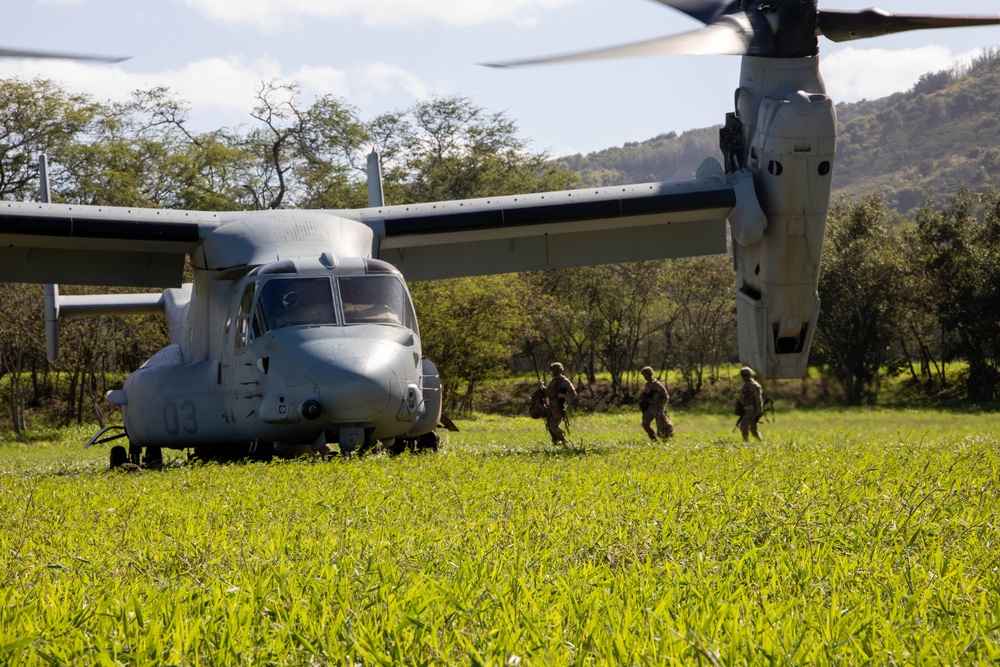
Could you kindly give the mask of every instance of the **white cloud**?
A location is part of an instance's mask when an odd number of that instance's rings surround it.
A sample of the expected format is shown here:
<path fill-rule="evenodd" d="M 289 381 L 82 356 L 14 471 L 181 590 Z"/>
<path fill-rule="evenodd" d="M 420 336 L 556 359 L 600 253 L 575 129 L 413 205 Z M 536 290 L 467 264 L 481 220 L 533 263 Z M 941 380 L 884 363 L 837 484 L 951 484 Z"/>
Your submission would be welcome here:
<path fill-rule="evenodd" d="M 381 93 L 389 93 L 396 89 L 402 89 L 417 100 L 425 100 L 432 96 L 426 84 L 418 77 L 412 73 L 396 65 L 387 63 L 372 63 L 363 68 L 362 77 L 367 86 Z"/>
<path fill-rule="evenodd" d="M 838 102 L 851 102 L 863 99 L 877 99 L 894 93 L 909 90 L 925 73 L 951 69 L 956 63 L 969 61 L 978 51 L 955 55 L 947 48 L 938 44 L 923 47 L 898 50 L 844 48 L 823 59 L 822 68 L 824 79 L 831 97 Z"/>
<path fill-rule="evenodd" d="M 284 24 L 306 19 L 356 19 L 369 26 L 398 25 L 427 21 L 431 21 L 460 26 L 482 25 L 492 23 L 534 24 L 539 13 L 573 4 L 579 0 L 474 0 L 433 0 L 424 2 L 411 0 L 285 0 L 276 6 L 272 0 L 186 0 L 188 5 L 205 16 L 226 23 L 249 25 L 265 32 L 272 32 Z"/>

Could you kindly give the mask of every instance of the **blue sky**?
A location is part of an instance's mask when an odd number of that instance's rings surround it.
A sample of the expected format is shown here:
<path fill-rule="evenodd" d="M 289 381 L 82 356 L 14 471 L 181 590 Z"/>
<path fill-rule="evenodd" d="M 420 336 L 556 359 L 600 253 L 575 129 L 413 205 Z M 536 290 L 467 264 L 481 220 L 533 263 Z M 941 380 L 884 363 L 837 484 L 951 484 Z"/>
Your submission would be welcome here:
<path fill-rule="evenodd" d="M 262 81 L 299 82 L 305 104 L 317 94 L 331 93 L 344 98 L 366 117 L 400 108 L 434 95 L 461 95 L 492 111 L 506 111 L 535 149 L 555 156 L 597 150 L 666 133 L 721 123 L 731 107 L 739 73 L 739 58 L 730 56 L 691 56 L 593 62 L 511 70 L 489 69 L 477 64 L 607 46 L 694 29 L 700 25 L 682 14 L 650 0 L 274 0 L 22 0 L 5 7 L 0 46 L 131 56 L 125 63 L 107 65 L 35 60 L 0 60 L 0 76 L 45 76 L 101 101 L 126 98 L 130 91 L 164 84 L 189 104 L 191 121 L 198 130 L 249 124 L 255 91 Z M 822 68 L 829 92 L 837 102 L 873 98 L 909 88 L 923 72 L 940 70 L 987 47 L 1000 47 L 1000 27 L 917 32 L 836 45 L 820 37 Z M 1000 14 L 1000 0 L 954 0 L 948 2 L 917 0 L 822 0 L 821 9 L 862 9 L 873 5 L 898 13 Z"/>

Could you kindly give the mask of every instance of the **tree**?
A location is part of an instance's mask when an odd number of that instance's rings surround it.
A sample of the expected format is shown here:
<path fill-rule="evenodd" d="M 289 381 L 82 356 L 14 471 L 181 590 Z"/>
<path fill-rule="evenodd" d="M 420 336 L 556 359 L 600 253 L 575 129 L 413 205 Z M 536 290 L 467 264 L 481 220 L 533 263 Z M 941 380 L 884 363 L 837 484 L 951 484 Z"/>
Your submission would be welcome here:
<path fill-rule="evenodd" d="M 238 132 L 222 129 L 204 133 L 191 132 L 188 127 L 188 106 L 165 87 L 135 91 L 130 102 L 121 106 L 121 113 L 132 120 L 133 135 L 158 140 L 171 158 L 161 167 L 170 172 L 169 180 L 172 184 L 159 206 L 213 211 L 249 209 L 253 203 L 246 189 L 240 186 L 243 176 L 252 168 L 252 155 L 241 149 L 241 138 Z"/>
<path fill-rule="evenodd" d="M 370 133 L 383 141 L 383 157 L 389 168 L 385 175 L 388 181 L 387 194 L 391 191 L 394 196 L 390 203 L 405 203 L 482 197 L 568 188 L 580 184 L 577 176 L 568 170 L 546 166 L 548 155 L 530 151 L 526 141 L 517 136 L 517 124 L 501 112 L 491 113 L 475 105 L 468 98 L 444 97 L 418 103 L 405 111 L 378 117 Z"/>
<path fill-rule="evenodd" d="M 732 262 L 728 255 L 673 260 L 667 264 L 665 293 L 669 306 L 662 330 L 665 336 L 663 366 L 678 367 L 686 385 L 683 394 L 689 400 L 701 392 L 707 372 L 711 381 L 717 380 L 720 366 L 736 354 L 735 297 L 733 287 L 735 280 Z"/>
<path fill-rule="evenodd" d="M 821 313 L 816 333 L 818 357 L 830 366 L 842 383 L 849 405 L 874 404 L 883 367 L 890 361 L 901 324 L 902 271 L 898 246 L 890 229 L 889 214 L 885 201 L 879 195 L 872 195 L 863 201 L 853 204 L 842 199 L 831 208 L 824 246 L 824 263 L 819 285 L 821 297 Z"/>
<path fill-rule="evenodd" d="M 0 378 L 7 377 L 8 390 L 5 399 L 12 429 L 18 434 L 26 428 L 25 411 L 27 398 L 22 375 L 44 357 L 41 341 L 44 335 L 44 320 L 40 306 L 42 289 L 38 286 L 13 283 L 0 283 L 0 311 L 3 315 L 0 319 Z"/>
<path fill-rule="evenodd" d="M 39 179 L 37 155 L 44 152 L 59 154 L 82 139 L 99 107 L 83 95 L 71 95 L 49 80 L 39 78 L 29 81 L 14 78 L 0 80 L 0 198 L 22 200 L 34 199 L 37 195 Z"/>
<path fill-rule="evenodd" d="M 589 383 L 595 382 L 598 369 L 603 369 L 611 375 L 611 399 L 619 403 L 631 396 L 626 381 L 627 375 L 635 370 L 639 351 L 645 341 L 662 327 L 662 323 L 652 318 L 653 305 L 662 299 L 664 262 L 644 262 L 586 267 L 534 273 L 528 278 L 535 291 L 549 295 L 546 308 L 532 307 L 536 330 L 549 349 L 552 359 L 559 358 L 571 368 L 585 374 Z"/>
<path fill-rule="evenodd" d="M 514 274 L 414 283 L 411 290 L 421 320 L 423 353 L 435 362 L 441 374 L 446 409 L 459 412 L 472 410 L 475 393 L 482 380 L 497 377 L 507 370 L 510 359 L 517 352 L 530 324 L 523 306 L 526 299 L 526 287 Z"/>
<path fill-rule="evenodd" d="M 371 140 L 370 130 L 359 120 L 358 110 L 330 94 L 320 98 L 301 116 L 296 148 L 299 163 L 296 167 L 295 176 L 299 183 L 296 205 L 305 208 L 342 208 L 363 207 L 368 205 L 366 183 L 361 177 L 366 171 L 365 147 Z"/>
<path fill-rule="evenodd" d="M 926 206 L 917 217 L 918 237 L 937 296 L 936 313 L 943 330 L 955 336 L 956 352 L 969 363 L 966 388 L 969 399 L 988 403 L 997 399 L 1000 386 L 1000 338 L 996 335 L 1000 322 L 1000 195 L 994 189 L 980 195 L 965 189 L 950 199 L 948 209 L 941 211 Z"/>
<path fill-rule="evenodd" d="M 901 290 L 901 327 L 898 335 L 900 348 L 912 379 L 933 393 L 946 389 L 948 385 L 944 355 L 946 347 L 946 334 L 941 324 L 936 305 L 941 295 L 929 268 L 932 258 L 930 250 L 921 243 L 918 230 L 908 227 L 901 230 L 901 247 L 911 251 L 900 254 L 903 271 Z"/>
<path fill-rule="evenodd" d="M 631 395 L 624 381 L 627 373 L 635 371 L 639 346 L 651 329 L 647 320 L 649 306 L 662 294 L 664 262 L 644 262 L 586 267 L 580 269 L 588 278 L 587 298 L 594 312 L 593 328 L 596 341 L 594 351 L 605 370 L 610 373 L 612 398 L 623 399 Z"/>
<path fill-rule="evenodd" d="M 580 269 L 559 269 L 524 273 L 520 276 L 528 287 L 529 303 L 527 309 L 531 316 L 533 324 L 530 338 L 525 341 L 525 347 L 530 353 L 536 369 L 542 376 L 552 361 L 560 360 L 566 367 L 568 375 L 576 372 L 582 374 L 590 385 L 596 382 L 597 360 L 594 348 L 596 337 L 595 333 L 594 314 L 589 308 L 589 297 L 593 294 L 588 288 L 588 276 Z"/>

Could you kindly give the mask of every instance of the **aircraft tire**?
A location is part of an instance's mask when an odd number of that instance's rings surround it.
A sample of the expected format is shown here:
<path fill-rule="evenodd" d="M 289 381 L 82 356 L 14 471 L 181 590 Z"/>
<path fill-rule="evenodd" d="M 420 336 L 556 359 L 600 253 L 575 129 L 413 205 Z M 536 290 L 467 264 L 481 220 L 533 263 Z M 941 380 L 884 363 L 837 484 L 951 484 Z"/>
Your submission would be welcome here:
<path fill-rule="evenodd" d="M 342 456 L 349 457 L 355 454 L 361 456 L 374 452 L 379 443 L 379 441 L 372 436 L 372 429 L 365 429 L 363 441 L 356 447 L 352 450 L 346 450 L 341 446 L 341 452 Z"/>
<path fill-rule="evenodd" d="M 417 437 L 415 451 L 421 452 L 426 451 L 431 451 L 435 452 L 439 449 L 440 439 L 436 431 L 431 431 L 429 432 Z"/>
<path fill-rule="evenodd" d="M 390 449 L 390 453 L 394 456 L 401 454 L 405 451 L 409 450 L 414 453 L 431 452 L 436 452 L 439 448 L 440 438 L 435 430 L 415 437 L 401 438 L 397 438 L 394 444 Z"/>
<path fill-rule="evenodd" d="M 125 447 L 121 445 L 116 445 L 111 448 L 110 453 L 110 468 L 115 469 L 119 468 L 125 464 L 128 460 L 128 453 Z"/>
<path fill-rule="evenodd" d="M 149 467 L 162 465 L 162 449 L 158 446 L 146 446 L 142 461 L 142 465 L 145 467 Z"/>
<path fill-rule="evenodd" d="M 188 456 L 189 461 L 204 463 L 210 461 L 212 458 L 212 454 L 206 447 L 194 447 L 192 452 Z"/>

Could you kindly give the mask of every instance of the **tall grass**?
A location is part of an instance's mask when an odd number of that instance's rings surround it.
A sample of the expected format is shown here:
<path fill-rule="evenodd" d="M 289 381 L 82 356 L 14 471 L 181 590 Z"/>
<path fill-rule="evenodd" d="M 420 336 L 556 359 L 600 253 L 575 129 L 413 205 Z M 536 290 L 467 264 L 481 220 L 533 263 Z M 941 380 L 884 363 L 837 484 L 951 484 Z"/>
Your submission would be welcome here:
<path fill-rule="evenodd" d="M 460 424 L 463 432 L 446 434 L 443 452 L 430 455 L 236 465 L 191 465 L 176 457 L 162 471 L 107 472 L 104 449 L 82 451 L 83 432 L 58 440 L 0 444 L 0 664 L 322 665 L 327 664 L 970 664 L 1000 661 L 1000 608 L 997 536 L 998 429 L 994 415 L 880 410 L 791 412 L 764 426 L 765 443 L 742 444 L 727 415 L 674 415 L 678 437 L 671 443 L 648 443 L 634 414 L 580 416 L 572 422 L 570 447 L 551 447 L 540 421 L 484 417 Z"/>

